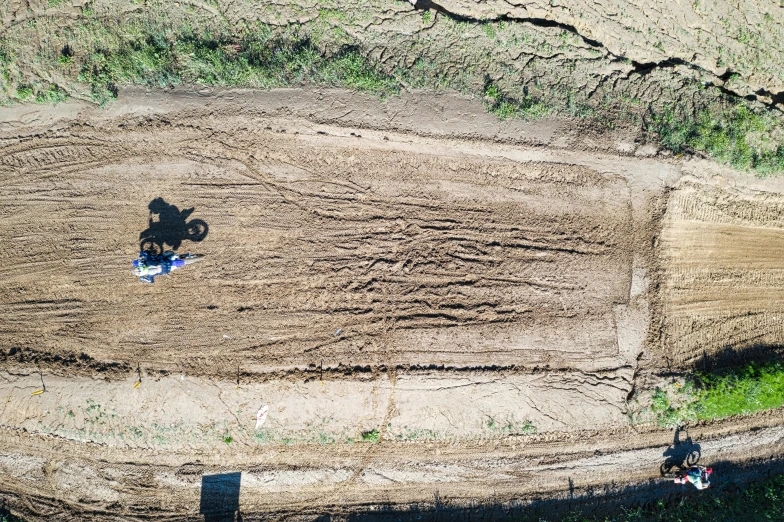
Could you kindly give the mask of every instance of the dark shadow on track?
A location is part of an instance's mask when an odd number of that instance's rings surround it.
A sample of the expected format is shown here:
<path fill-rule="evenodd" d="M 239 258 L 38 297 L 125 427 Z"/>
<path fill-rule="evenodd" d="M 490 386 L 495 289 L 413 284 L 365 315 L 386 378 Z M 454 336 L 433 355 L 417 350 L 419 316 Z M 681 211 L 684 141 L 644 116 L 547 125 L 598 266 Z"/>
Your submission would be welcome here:
<path fill-rule="evenodd" d="M 239 500 L 241 480 L 241 472 L 202 476 L 201 492 L 199 513 L 204 515 L 204 522 L 242 522 L 242 516 L 239 511 Z"/>
<path fill-rule="evenodd" d="M 193 213 L 194 207 L 180 211 L 178 207 L 168 203 L 163 198 L 159 197 L 152 200 L 149 204 L 148 228 L 139 234 L 140 243 L 139 248 L 140 252 L 150 252 L 156 254 L 160 254 L 167 250 L 175 251 L 180 248 L 182 241 L 200 242 L 207 236 L 209 227 L 206 222 L 200 219 L 193 219 L 188 222 L 188 217 Z"/>
<path fill-rule="evenodd" d="M 524 502 L 514 502 L 501 504 L 489 502 L 457 507 L 450 504 L 449 499 L 442 498 L 434 491 L 433 502 L 405 507 L 395 506 L 374 506 L 361 513 L 348 513 L 322 514 L 317 520 L 323 521 L 336 520 L 351 522 L 466 521 L 509 521 L 524 522 L 557 521 L 569 514 L 579 513 L 586 516 L 606 517 L 619 516 L 622 509 L 648 508 L 657 512 L 674 512 L 680 503 L 712 498 L 742 490 L 745 484 L 784 473 L 784 457 L 742 465 L 723 461 L 710 463 L 714 471 L 710 490 L 700 491 L 691 486 L 674 484 L 670 481 L 658 478 L 640 484 L 623 486 L 612 485 L 596 488 L 585 488 L 573 483 L 573 498 L 570 493 L 570 485 L 566 483 L 560 498 L 536 499 Z M 618 469 L 618 478 L 623 481 L 623 469 Z"/>
<path fill-rule="evenodd" d="M 666 460 L 662 464 L 660 468 L 661 474 L 669 473 L 673 471 L 686 469 L 697 464 L 701 456 L 701 448 L 699 444 L 693 442 L 686 429 L 678 428 L 675 430 L 673 443 L 663 454 Z M 685 432 L 685 438 L 681 437 Z"/>
<path fill-rule="evenodd" d="M 780 362 L 784 362 L 784 346 L 780 345 L 760 344 L 756 344 L 742 348 L 738 348 L 729 346 L 715 353 L 710 355 L 706 352 L 697 360 L 693 364 L 694 369 L 699 371 L 719 374 L 726 370 L 753 363 L 762 364 Z"/>

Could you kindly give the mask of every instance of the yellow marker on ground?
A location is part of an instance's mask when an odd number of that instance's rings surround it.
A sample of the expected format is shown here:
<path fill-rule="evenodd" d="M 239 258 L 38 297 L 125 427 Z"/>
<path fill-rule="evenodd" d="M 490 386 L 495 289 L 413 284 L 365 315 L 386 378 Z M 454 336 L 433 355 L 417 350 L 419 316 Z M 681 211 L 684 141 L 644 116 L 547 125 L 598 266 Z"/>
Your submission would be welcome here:
<path fill-rule="evenodd" d="M 31 393 L 31 395 L 39 395 L 43 393 L 44 391 L 42 388 Z"/>
<path fill-rule="evenodd" d="M 135 389 L 139 387 L 141 383 L 141 381 L 138 381 L 134 386 L 133 388 Z"/>

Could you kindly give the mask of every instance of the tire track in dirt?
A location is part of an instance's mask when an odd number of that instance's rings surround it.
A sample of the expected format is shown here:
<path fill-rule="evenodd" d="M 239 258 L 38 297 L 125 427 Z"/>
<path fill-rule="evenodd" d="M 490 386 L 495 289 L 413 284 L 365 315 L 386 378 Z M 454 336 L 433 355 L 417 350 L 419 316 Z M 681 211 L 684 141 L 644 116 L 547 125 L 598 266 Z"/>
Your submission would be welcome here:
<path fill-rule="evenodd" d="M 740 205 L 733 212 L 668 211 L 659 260 L 651 262 L 669 170 L 657 164 L 563 153 L 558 160 L 485 143 L 414 140 L 389 133 L 317 134 L 312 123 L 275 123 L 231 105 L 170 112 L 158 119 L 118 114 L 103 117 L 92 126 L 64 125 L 29 142 L 6 135 L 0 153 L 2 240 L 13 248 L 0 251 L 1 334 L 12 343 L 0 358 L 12 372 L 0 443 L 0 489 L 27 512 L 46 517 L 132 518 L 137 512 L 156 519 L 196 516 L 201 475 L 241 471 L 244 513 L 351 513 L 369 506 L 431 501 L 433 490 L 460 505 L 493 497 L 502 502 L 564 492 L 569 483 L 579 493 L 615 480 L 617 471 L 641 460 L 651 465 L 628 476 L 632 482 L 653 478 L 667 433 L 647 426 L 622 427 L 640 356 L 659 356 L 661 339 L 648 326 L 648 303 L 661 308 L 667 336 L 682 315 L 704 313 L 715 272 L 700 272 L 707 249 L 692 248 L 698 259 L 671 252 L 683 239 L 673 234 L 706 216 L 700 239 L 716 233 L 711 227 L 742 227 L 744 241 L 775 242 L 775 234 L 755 236 L 745 223 L 760 216 L 759 205 Z M 204 253 L 205 261 L 144 287 L 128 274 L 140 231 L 148 227 L 147 203 L 160 197 L 210 224 L 202 243 L 184 243 L 180 251 Z M 773 454 L 780 449 L 780 412 L 703 426 L 702 435 L 733 460 Z M 772 290 L 779 283 L 774 260 L 759 251 L 757 278 Z M 266 435 L 245 425 L 261 402 L 271 405 Z M 29 387 L 39 385 L 36 365 L 44 371 L 48 392 L 31 399 Z M 778 204 L 757 194 L 748 196 L 774 216 Z M 379 443 L 357 443 L 358 434 L 378 428 Z M 752 290 L 741 290 L 735 307 L 756 303 Z M 133 389 L 136 363 L 142 363 L 143 385 Z M 528 433 L 530 419 L 541 434 L 504 437 L 503 433 Z M 726 280 L 746 267 L 724 266 Z M 717 196 L 695 185 L 708 204 Z M 727 265 L 740 253 L 726 247 Z"/>

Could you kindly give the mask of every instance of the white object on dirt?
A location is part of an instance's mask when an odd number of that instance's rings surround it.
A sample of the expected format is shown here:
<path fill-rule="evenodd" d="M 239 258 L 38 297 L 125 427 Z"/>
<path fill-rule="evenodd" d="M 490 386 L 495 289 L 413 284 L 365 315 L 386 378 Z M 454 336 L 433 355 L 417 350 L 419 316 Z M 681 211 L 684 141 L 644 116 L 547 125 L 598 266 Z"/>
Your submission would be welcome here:
<path fill-rule="evenodd" d="M 223 335 L 224 340 L 225 339 L 227 339 L 231 340 L 233 338 L 227 335 Z"/>
<path fill-rule="evenodd" d="M 337 329 L 334 335 L 335 337 L 336 335 L 336 337 L 340 335 L 342 331 L 342 328 L 338 328 L 340 329 Z"/>
<path fill-rule="evenodd" d="M 255 429 L 259 429 L 265 422 L 267 417 L 268 407 L 267 405 L 263 405 L 257 414 Z"/>

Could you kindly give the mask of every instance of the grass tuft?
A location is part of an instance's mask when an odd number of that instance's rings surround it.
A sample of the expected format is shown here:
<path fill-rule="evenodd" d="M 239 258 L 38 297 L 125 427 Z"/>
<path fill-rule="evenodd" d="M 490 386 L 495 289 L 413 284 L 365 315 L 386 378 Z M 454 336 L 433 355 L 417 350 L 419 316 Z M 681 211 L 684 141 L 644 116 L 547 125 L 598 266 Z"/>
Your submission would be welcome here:
<path fill-rule="evenodd" d="M 369 431 L 361 433 L 361 440 L 364 442 L 369 442 L 374 443 L 378 442 L 380 433 L 378 428 Z"/>
<path fill-rule="evenodd" d="M 503 94 L 496 84 L 488 81 L 485 86 L 483 94 L 485 99 L 485 105 L 487 110 L 502 120 L 513 118 L 519 118 L 525 120 L 532 120 L 542 118 L 550 115 L 555 112 L 555 108 L 548 105 L 530 96 L 525 96 L 520 100 L 516 100 L 508 97 Z"/>

